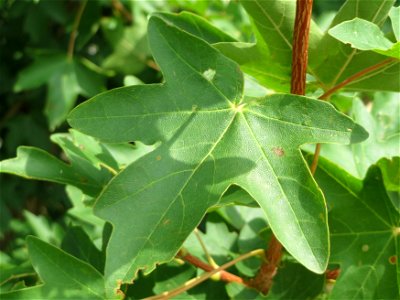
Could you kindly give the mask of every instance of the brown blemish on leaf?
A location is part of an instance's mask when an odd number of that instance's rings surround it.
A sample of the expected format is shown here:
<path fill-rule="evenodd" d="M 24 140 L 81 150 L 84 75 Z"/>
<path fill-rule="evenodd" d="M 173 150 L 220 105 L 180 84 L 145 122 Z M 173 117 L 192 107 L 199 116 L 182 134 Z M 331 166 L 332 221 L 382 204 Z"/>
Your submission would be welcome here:
<path fill-rule="evenodd" d="M 389 257 L 389 262 L 390 264 L 395 265 L 397 261 L 397 256 L 395 255 L 393 255 Z"/>
<path fill-rule="evenodd" d="M 276 147 L 272 148 L 272 150 L 274 153 L 275 154 L 279 157 L 281 157 L 285 155 L 285 153 L 282 147 Z"/>
<path fill-rule="evenodd" d="M 161 160 L 161 156 L 159 154 L 156 158 L 157 161 L 160 161 Z"/>
<path fill-rule="evenodd" d="M 163 225 L 167 225 L 172 221 L 170 219 L 166 219 L 163 221 Z"/>
<path fill-rule="evenodd" d="M 325 215 L 322 213 L 321 214 L 320 212 L 319 217 L 323 222 L 325 222 Z"/>
<path fill-rule="evenodd" d="M 363 252 L 368 252 L 369 248 L 369 245 L 365 244 L 364 246 L 363 244 L 361 248 Z"/>

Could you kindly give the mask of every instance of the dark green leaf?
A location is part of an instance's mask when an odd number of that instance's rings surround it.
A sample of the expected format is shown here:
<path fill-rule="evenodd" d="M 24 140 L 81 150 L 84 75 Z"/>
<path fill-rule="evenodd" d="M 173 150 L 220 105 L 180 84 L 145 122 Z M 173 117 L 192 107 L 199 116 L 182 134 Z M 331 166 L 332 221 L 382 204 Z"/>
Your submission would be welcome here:
<path fill-rule="evenodd" d="M 74 226 L 69 228 L 62 242 L 61 247 L 63 250 L 77 258 L 89 264 L 98 270 L 100 273 L 103 272 L 104 266 L 104 257 L 102 253 L 92 242 L 89 237 L 81 227 Z"/>
<path fill-rule="evenodd" d="M 330 298 L 335 299 L 399 299 L 399 285 L 396 279 L 399 273 L 398 257 L 399 253 L 400 219 L 399 212 L 395 210 L 388 196 L 384 186 L 380 169 L 376 165 L 370 168 L 364 181 L 360 181 L 336 166 L 322 159 L 317 174 L 317 180 L 324 192 L 328 202 L 332 249 L 330 261 L 331 263 L 340 265 L 341 273 L 335 285 Z"/>
<path fill-rule="evenodd" d="M 45 284 L 37 286 L 6 293 L 1 295 L 3 299 L 98 299 L 104 299 L 104 282 L 101 274 L 91 266 L 84 262 L 68 254 L 57 248 L 34 237 L 28 237 L 27 240 L 29 252 L 33 266 Z"/>
<path fill-rule="evenodd" d="M 273 231 L 293 256 L 315 272 L 323 272 L 327 264 L 328 247 L 324 200 L 305 164 L 298 147 L 305 143 L 327 142 L 346 143 L 362 141 L 367 135 L 364 130 L 327 103 L 293 95 L 275 95 L 255 100 L 242 98 L 243 78 L 237 65 L 223 56 L 202 40 L 188 34 L 157 17 L 151 17 L 148 31 L 150 44 L 154 56 L 163 71 L 166 83 L 159 85 L 135 86 L 117 89 L 100 95 L 81 105 L 70 114 L 69 121 L 72 126 L 79 130 L 107 141 L 119 142 L 141 140 L 148 144 L 161 141 L 162 145 L 124 170 L 111 182 L 98 199 L 95 208 L 97 215 L 113 224 L 114 230 L 109 245 L 105 272 L 111 294 L 117 281 L 130 282 L 140 267 L 150 272 L 157 263 L 168 261 L 173 257 L 187 236 L 197 225 L 210 206 L 215 205 L 230 185 L 235 184 L 246 190 L 261 206 Z"/>

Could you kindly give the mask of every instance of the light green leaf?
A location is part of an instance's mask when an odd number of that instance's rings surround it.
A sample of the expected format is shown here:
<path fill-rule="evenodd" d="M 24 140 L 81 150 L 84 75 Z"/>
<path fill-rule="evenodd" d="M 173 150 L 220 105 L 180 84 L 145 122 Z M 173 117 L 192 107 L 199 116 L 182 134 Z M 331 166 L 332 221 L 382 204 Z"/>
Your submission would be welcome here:
<path fill-rule="evenodd" d="M 253 76 L 262 84 L 268 88 L 276 91 L 287 92 L 290 90 L 290 82 L 292 51 L 293 30 L 296 5 L 296 0 L 274 1 L 253 0 L 251 1 L 241 1 L 242 5 L 250 16 L 253 22 L 255 35 L 257 42 L 256 44 L 242 43 L 225 43 L 214 45 L 223 53 L 240 64 L 243 71 Z M 316 24 L 312 20 L 310 32 L 310 45 L 315 45 L 322 35 Z"/>
<path fill-rule="evenodd" d="M 336 166 L 322 159 L 316 174 L 317 181 L 323 190 L 328 202 L 332 249 L 330 261 L 333 264 L 340 264 L 341 273 L 333 289 L 330 299 L 399 299 L 399 279 L 395 280 L 400 272 L 397 258 L 399 254 L 400 218 L 399 212 L 395 210 L 386 192 L 379 167 L 374 166 L 370 168 L 364 181 L 360 181 Z"/>
<path fill-rule="evenodd" d="M 61 250 L 34 237 L 27 237 L 27 243 L 32 263 L 35 269 L 45 284 L 37 286 L 6 293 L 0 296 L 4 299 L 105 299 L 104 290 L 104 282 L 101 274 L 88 264 L 66 253 Z"/>
<path fill-rule="evenodd" d="M 389 159 L 384 158 L 378 161 L 377 165 L 379 166 L 381 170 L 384 183 L 387 193 L 395 208 L 400 212 L 400 157 L 396 156 L 389 160 Z"/>
<path fill-rule="evenodd" d="M 396 7 L 392 7 L 392 8 L 389 13 L 389 16 L 391 20 L 393 31 L 397 41 L 400 41 L 400 6 Z"/>
<path fill-rule="evenodd" d="M 376 24 L 356 17 L 355 19 L 341 23 L 330 29 L 329 34 L 340 41 L 347 44 L 348 42 L 354 48 L 361 50 L 371 50 L 386 56 L 394 57 L 400 59 L 400 42 L 394 44 L 384 36 L 384 34 Z"/>
<path fill-rule="evenodd" d="M 387 59 L 385 56 L 372 52 L 361 52 L 334 39 L 327 31 L 322 39 L 314 45 L 310 44 L 309 53 L 309 67 L 313 70 L 313 74 L 326 90 L 332 87 L 353 75 L 367 68 L 377 64 Z M 381 27 L 385 21 L 391 8 L 396 0 L 380 1 L 358 0 L 347 0 L 338 12 L 330 27 L 331 28 L 341 23 L 357 18 L 363 19 L 371 22 Z M 346 86 L 347 89 L 356 90 L 369 90 L 400 91 L 400 81 L 396 79 L 400 76 L 399 71 L 399 61 L 395 61 L 377 70 L 366 75 Z"/>
<path fill-rule="evenodd" d="M 101 187 L 98 182 L 92 180 L 79 172 L 74 168 L 42 150 L 37 148 L 21 146 L 17 151 L 17 157 L 15 158 L 4 160 L 0 162 L 0 172 L 13 174 L 19 176 L 29 179 L 44 180 L 64 184 L 68 184 L 73 185 L 81 189 L 90 195 L 95 195 L 100 191 Z"/>
<path fill-rule="evenodd" d="M 57 223 L 50 223 L 48 219 L 47 219 L 42 215 L 36 215 L 26 210 L 23 213 L 24 217 L 29 225 L 34 235 L 38 237 L 42 240 L 54 244 L 60 244 L 61 240 L 64 235 L 64 229 Z"/>
<path fill-rule="evenodd" d="M 353 104 L 352 115 L 355 121 L 362 125 L 369 133 L 369 138 L 358 145 L 352 145 L 352 150 L 356 167 L 358 171 L 359 178 L 363 178 L 371 165 L 377 162 L 380 158 L 385 157 L 389 158 L 399 154 L 400 136 L 400 132 L 389 134 L 385 134 L 385 127 L 380 124 L 378 119 L 373 115 L 370 114 L 362 101 L 358 99 L 354 99 Z M 395 101 L 398 103 L 391 103 L 393 104 L 392 108 L 394 109 L 399 106 L 399 101 Z M 396 110 L 392 111 L 396 115 Z M 379 99 L 375 100 L 379 102 Z"/>
<path fill-rule="evenodd" d="M 17 80 L 14 86 L 14 91 L 18 92 L 29 89 L 36 88 L 48 82 L 54 73 L 58 72 L 61 69 L 63 69 L 67 62 L 67 56 L 58 54 L 56 55 L 38 56 L 33 64 L 32 64 L 19 73 Z"/>
<path fill-rule="evenodd" d="M 184 12 L 177 14 L 167 14 L 169 13 L 155 14 L 168 23 L 170 23 L 177 27 L 202 39 L 211 44 L 215 43 L 224 42 L 238 42 L 235 39 L 211 24 L 206 19 L 202 17 L 189 12 Z"/>
<path fill-rule="evenodd" d="M 40 149 L 32 147 L 19 147 L 17 151 L 17 157 L 5 160 L 0 162 L 0 172 L 14 174 L 29 179 L 34 179 L 55 182 L 68 185 L 72 185 L 82 190 L 86 195 L 97 196 L 103 187 L 118 171 L 147 153 L 153 150 L 156 146 L 146 146 L 139 142 L 134 145 L 126 143 L 108 144 L 100 143 L 92 137 L 83 134 L 74 130 L 70 130 L 70 133 L 59 133 L 51 135 L 51 140 L 62 148 L 69 163 L 68 164 L 58 159 L 46 152 Z"/>
<path fill-rule="evenodd" d="M 185 239 L 198 224 L 209 207 L 214 206 L 230 185 L 236 184 L 248 192 L 261 206 L 272 229 L 288 251 L 311 270 L 321 273 L 325 270 L 329 250 L 324 199 L 306 166 L 299 149 L 300 144 L 322 142 L 344 143 L 359 142 L 367 137 L 366 132 L 347 117 L 334 109 L 330 104 L 304 97 L 280 94 L 257 99 L 242 98 L 243 76 L 237 65 L 203 41 L 171 25 L 158 17 L 152 17 L 149 22 L 148 36 L 153 55 L 163 71 L 166 84 L 125 87 L 101 94 L 77 107 L 69 116 L 69 123 L 77 129 L 107 141 L 119 142 L 141 140 L 148 145 L 161 140 L 162 145 L 118 174 L 99 197 L 94 208 L 97 215 L 113 224 L 114 230 L 110 240 L 105 271 L 110 295 L 118 282 L 130 282 L 140 268 L 151 271 L 157 263 L 168 261 L 174 256 Z M 204 76 L 212 72 L 214 76 Z"/>
<path fill-rule="evenodd" d="M 103 60 L 102 65 L 103 68 L 116 71 L 125 74 L 136 74 L 142 71 L 146 67 L 149 56 L 149 52 L 145 28 L 146 28 L 147 21 L 144 16 L 137 14 L 134 25 L 127 27 L 123 24 L 121 20 L 116 18 L 103 18 L 101 22 L 103 32 L 110 45 L 114 50 L 110 55 Z"/>
<path fill-rule="evenodd" d="M 389 158 L 398 155 L 399 151 L 400 137 L 400 119 L 398 118 L 400 106 L 400 99 L 398 93 L 379 92 L 374 95 L 373 101 L 366 106 L 359 98 L 353 98 L 353 106 L 351 115 L 357 123 L 363 126 L 369 133 L 369 138 L 358 145 L 332 145 L 328 144 L 323 146 L 320 155 L 333 162 L 345 170 L 353 176 L 360 179 L 364 178 L 369 167 L 383 157 Z M 305 149 L 311 152 L 314 151 L 315 146 L 306 145 Z"/>

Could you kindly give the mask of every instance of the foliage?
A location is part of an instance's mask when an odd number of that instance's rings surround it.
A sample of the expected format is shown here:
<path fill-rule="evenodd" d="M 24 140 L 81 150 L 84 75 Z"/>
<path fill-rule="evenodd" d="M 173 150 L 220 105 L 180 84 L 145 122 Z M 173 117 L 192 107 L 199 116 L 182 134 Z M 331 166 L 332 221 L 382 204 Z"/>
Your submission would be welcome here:
<path fill-rule="evenodd" d="M 2 44 L 0 74 L 5 80 L 0 89 L 2 100 L 0 128 L 2 136 L 0 223 L 0 292 L 3 299 L 140 299 L 164 293 L 183 299 L 395 299 L 400 297 L 399 237 L 400 233 L 400 183 L 399 10 L 392 1 L 315 1 L 310 36 L 307 95 L 290 95 L 292 44 L 296 4 L 295 0 L 209 1 L 97 1 L 6 0 L 1 2 Z M 285 249 L 271 289 L 265 296 L 252 283 L 265 259 L 261 254 L 276 237 Z M 314 177 L 309 170 L 315 143 L 322 143 L 321 157 Z"/>

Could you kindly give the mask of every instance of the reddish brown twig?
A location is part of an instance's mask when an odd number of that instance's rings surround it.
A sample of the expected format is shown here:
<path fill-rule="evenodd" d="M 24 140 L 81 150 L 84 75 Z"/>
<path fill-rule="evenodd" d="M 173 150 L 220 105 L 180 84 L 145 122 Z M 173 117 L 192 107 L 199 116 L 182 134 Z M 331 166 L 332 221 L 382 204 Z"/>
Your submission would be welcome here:
<path fill-rule="evenodd" d="M 77 14 L 76 14 L 73 25 L 73 29 L 72 29 L 68 45 L 67 56 L 70 60 L 72 60 L 74 53 L 75 43 L 77 35 L 80 22 L 84 11 L 88 0 L 83 0 L 78 8 Z"/>
<path fill-rule="evenodd" d="M 366 68 L 354 74 L 333 87 L 326 91 L 323 95 L 318 98 L 321 100 L 326 100 L 334 93 L 340 89 L 360 78 L 393 62 L 397 60 L 393 58 L 389 58 L 379 63 Z M 321 144 L 316 144 L 312 164 L 311 162 L 310 169 L 311 173 L 314 175 L 318 165 L 318 162 L 321 149 Z"/>
<path fill-rule="evenodd" d="M 265 252 L 265 262 L 261 266 L 257 276 L 249 281 L 249 285 L 254 288 L 265 294 L 268 292 L 272 284 L 272 281 L 277 271 L 282 255 L 282 251 L 283 247 L 281 243 L 278 241 L 274 235 L 272 235 L 268 248 Z"/>
<path fill-rule="evenodd" d="M 297 0 L 296 13 L 294 29 L 292 60 L 291 89 L 291 93 L 301 95 L 305 95 L 306 77 L 306 73 L 308 62 L 308 56 L 309 34 L 312 10 L 312 6 L 313 0 Z"/>
<path fill-rule="evenodd" d="M 291 92 L 292 94 L 305 95 L 306 79 L 306 73 L 308 61 L 309 30 L 311 19 L 313 0 L 297 0 L 296 13 L 294 28 L 293 48 L 292 57 Z M 279 263 L 281 259 L 283 247 L 273 234 L 271 238 L 268 248 L 266 251 L 266 261 L 262 264 L 256 277 L 251 280 L 251 285 L 258 290 L 264 293 L 267 293 L 271 286 L 275 275 L 277 272 Z"/>
<path fill-rule="evenodd" d="M 326 278 L 326 279 L 331 280 L 335 280 L 339 277 L 341 270 L 338 268 L 339 269 L 327 270 L 325 274 Z"/>
<path fill-rule="evenodd" d="M 324 100 L 328 99 L 333 93 L 354 81 L 369 73 L 370 73 L 378 69 L 395 61 L 397 60 L 394 58 L 390 58 L 376 64 L 366 68 L 354 74 L 341 82 L 328 90 L 323 95 L 319 97 L 319 99 Z"/>
<path fill-rule="evenodd" d="M 191 264 L 196 267 L 201 269 L 207 272 L 209 272 L 215 269 L 214 267 L 204 262 L 198 258 L 188 253 L 185 253 L 179 252 L 177 256 L 179 258 Z M 240 277 L 224 270 L 219 272 L 220 278 L 222 281 L 229 282 L 234 282 L 245 285 L 247 286 L 248 284 L 244 279 Z"/>
<path fill-rule="evenodd" d="M 133 22 L 133 18 L 131 14 L 124 6 L 119 0 L 112 0 L 112 5 L 116 11 L 118 11 L 122 16 L 128 24 L 131 24 Z"/>

